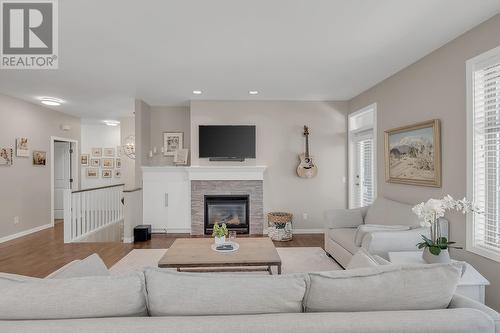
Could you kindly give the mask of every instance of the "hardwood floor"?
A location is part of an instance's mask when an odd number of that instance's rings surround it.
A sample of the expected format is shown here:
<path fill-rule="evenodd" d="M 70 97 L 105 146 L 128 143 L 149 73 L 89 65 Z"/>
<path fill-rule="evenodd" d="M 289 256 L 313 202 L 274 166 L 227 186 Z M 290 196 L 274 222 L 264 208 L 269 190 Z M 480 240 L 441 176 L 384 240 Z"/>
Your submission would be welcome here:
<path fill-rule="evenodd" d="M 50 228 L 13 240 L 0 244 L 0 272 L 11 273 L 37 277 L 44 277 L 64 265 L 76 259 L 82 259 L 93 253 L 98 253 L 109 268 L 135 248 L 168 248 L 178 238 L 189 238 L 190 234 L 153 234 L 152 239 L 146 242 L 127 244 L 117 242 L 95 243 L 81 243 L 63 244 L 63 223 L 57 223 L 54 228 Z M 323 234 L 303 234 L 295 235 L 293 240 L 288 242 L 274 242 L 277 247 L 323 247 Z"/>

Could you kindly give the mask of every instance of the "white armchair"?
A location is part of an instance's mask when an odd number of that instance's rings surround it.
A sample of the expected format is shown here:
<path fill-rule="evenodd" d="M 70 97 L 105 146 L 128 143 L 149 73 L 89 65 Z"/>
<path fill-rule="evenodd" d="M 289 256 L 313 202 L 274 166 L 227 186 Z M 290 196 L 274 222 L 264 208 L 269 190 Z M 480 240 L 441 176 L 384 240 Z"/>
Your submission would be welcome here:
<path fill-rule="evenodd" d="M 411 210 L 412 206 L 383 198 L 378 198 L 371 206 L 357 209 L 336 209 L 326 212 L 325 251 L 344 267 L 348 264 L 352 256 L 362 247 L 370 253 L 388 259 L 388 252 L 397 251 L 413 251 L 417 250 L 416 244 L 422 241 L 421 235 L 429 236 L 429 229 L 421 227 L 418 218 Z M 444 219 L 440 219 L 441 227 L 444 236 L 448 234 L 448 222 Z M 363 229 L 362 225 L 368 226 Z"/>

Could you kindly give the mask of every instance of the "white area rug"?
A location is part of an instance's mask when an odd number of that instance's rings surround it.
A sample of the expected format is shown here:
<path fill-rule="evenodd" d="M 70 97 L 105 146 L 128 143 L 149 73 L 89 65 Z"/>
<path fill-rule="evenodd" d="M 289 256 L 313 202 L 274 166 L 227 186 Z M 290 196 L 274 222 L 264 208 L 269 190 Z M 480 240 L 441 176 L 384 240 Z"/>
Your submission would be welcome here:
<path fill-rule="evenodd" d="M 282 273 L 289 273 L 312 272 L 336 270 L 342 269 L 335 261 L 327 256 L 323 249 L 319 247 L 292 247 L 288 248 L 276 248 L 282 260 Z M 110 270 L 112 274 L 119 274 L 128 273 L 134 271 L 141 271 L 147 267 L 157 267 L 157 263 L 168 249 L 134 249 L 128 254 L 113 266 Z M 273 266 L 273 272 L 276 273 L 276 268 Z"/>

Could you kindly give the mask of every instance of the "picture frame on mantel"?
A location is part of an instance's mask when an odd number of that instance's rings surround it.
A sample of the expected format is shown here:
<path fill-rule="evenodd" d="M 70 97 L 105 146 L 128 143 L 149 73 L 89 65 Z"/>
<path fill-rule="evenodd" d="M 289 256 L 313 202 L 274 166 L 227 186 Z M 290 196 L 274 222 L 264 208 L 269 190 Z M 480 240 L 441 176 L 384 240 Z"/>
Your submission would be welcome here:
<path fill-rule="evenodd" d="M 441 187 L 442 178 L 441 171 L 441 140 L 440 119 L 432 120 L 393 129 L 385 131 L 385 174 L 387 182 L 392 183 L 434 187 Z"/>
<path fill-rule="evenodd" d="M 176 155 L 176 151 L 183 148 L 183 132 L 165 132 L 164 131 L 163 136 L 164 156 L 174 156 Z"/>

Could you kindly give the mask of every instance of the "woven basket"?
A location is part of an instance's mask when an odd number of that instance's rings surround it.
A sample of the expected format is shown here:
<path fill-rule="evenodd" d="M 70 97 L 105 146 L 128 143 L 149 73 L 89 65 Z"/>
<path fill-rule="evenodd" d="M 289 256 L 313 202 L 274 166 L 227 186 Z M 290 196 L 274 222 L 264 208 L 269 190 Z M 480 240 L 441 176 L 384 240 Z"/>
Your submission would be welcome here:
<path fill-rule="evenodd" d="M 268 231 L 268 235 L 272 240 L 277 241 L 289 241 L 293 239 L 292 232 L 292 225 L 293 215 L 289 213 L 281 212 L 273 212 L 268 214 L 268 224 L 269 226 Z"/>

